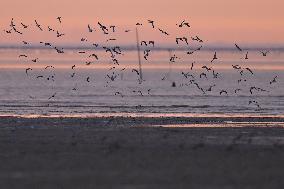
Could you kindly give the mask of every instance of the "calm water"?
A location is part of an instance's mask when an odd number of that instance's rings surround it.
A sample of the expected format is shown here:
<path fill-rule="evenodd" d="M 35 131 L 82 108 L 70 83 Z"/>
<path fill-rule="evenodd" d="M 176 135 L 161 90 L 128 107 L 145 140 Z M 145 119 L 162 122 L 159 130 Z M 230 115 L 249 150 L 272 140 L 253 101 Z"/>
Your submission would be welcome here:
<path fill-rule="evenodd" d="M 267 57 L 263 57 L 259 52 L 249 52 L 249 60 L 244 60 L 245 54 L 236 52 L 226 51 L 218 52 L 218 60 L 211 63 L 214 51 L 202 51 L 192 55 L 187 55 L 183 52 L 170 52 L 179 57 L 174 64 L 169 62 L 169 52 L 153 52 L 147 61 L 143 59 L 142 64 L 144 82 L 139 83 L 137 74 L 131 70 L 138 66 L 137 51 L 128 51 L 118 57 L 120 65 L 114 65 L 108 54 L 102 51 L 98 51 L 99 61 L 87 56 L 95 52 L 88 51 L 84 54 L 79 54 L 78 51 L 70 50 L 61 55 L 49 50 L 21 50 L 1 49 L 0 54 L 0 115 L 94 115 L 98 114 L 103 115 L 118 113 L 141 115 L 162 114 L 167 113 L 171 115 L 214 114 L 229 115 L 267 115 L 284 116 L 284 110 L 284 65 L 284 52 L 270 52 Z M 253 75 L 246 70 L 242 75 L 236 70 L 232 69 L 233 64 L 237 64 L 244 68 L 248 67 L 252 69 Z M 200 87 L 204 89 L 205 94 L 194 84 L 189 83 L 192 77 L 185 78 L 180 72 L 192 74 Z M 201 67 L 207 65 L 219 73 L 218 78 L 213 77 L 212 70 L 207 71 Z M 253 90 L 253 94 L 249 93 L 252 86 L 261 88 L 266 91 L 259 91 Z M 27 54 L 28 58 L 19 58 L 19 54 Z M 94 61 L 90 66 L 86 65 L 85 61 Z M 221 90 L 225 90 L 229 93 L 220 95 Z M 206 72 L 207 79 L 199 75 Z M 33 68 L 26 75 L 27 67 Z M 270 84 L 275 76 L 277 82 Z M 176 87 L 172 87 L 172 82 L 176 82 Z M 36 63 L 30 60 L 38 58 Z M 195 61 L 192 71 L 191 63 Z M 71 69 L 72 65 L 76 65 L 75 69 Z M 211 91 L 205 91 L 213 86 Z M 241 89 L 236 94 L 235 89 Z M 110 70 L 113 66 L 117 67 Z M 238 82 L 239 78 L 243 81 Z M 252 103 L 248 101 L 257 101 Z M 74 77 L 70 77 L 74 73 Z"/>

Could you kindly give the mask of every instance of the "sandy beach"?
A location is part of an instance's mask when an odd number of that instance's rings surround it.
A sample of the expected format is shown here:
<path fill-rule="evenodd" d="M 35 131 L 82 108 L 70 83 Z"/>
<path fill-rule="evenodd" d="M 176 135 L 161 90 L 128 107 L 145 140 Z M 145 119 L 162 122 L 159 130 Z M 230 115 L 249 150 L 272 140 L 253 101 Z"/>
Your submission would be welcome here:
<path fill-rule="evenodd" d="M 0 117 L 0 188 L 54 188 L 187 188 L 282 188 L 284 184 L 283 170 L 284 166 L 284 128 L 280 126 L 284 118 L 168 118 L 125 118 L 119 117 L 97 118 L 34 118 Z M 258 124 L 248 124 L 247 121 L 254 122 Z M 184 124 L 188 127 L 175 127 Z M 203 123 L 204 127 L 196 127 L 199 125 Z"/>

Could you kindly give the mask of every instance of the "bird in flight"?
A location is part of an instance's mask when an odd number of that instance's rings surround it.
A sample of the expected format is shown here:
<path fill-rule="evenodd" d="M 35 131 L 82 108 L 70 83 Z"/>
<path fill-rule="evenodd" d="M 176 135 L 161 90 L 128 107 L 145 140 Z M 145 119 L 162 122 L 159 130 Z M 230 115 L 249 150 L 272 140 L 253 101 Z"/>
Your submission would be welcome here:
<path fill-rule="evenodd" d="M 253 75 L 254 74 L 250 68 L 244 68 L 247 70 Z"/>
<path fill-rule="evenodd" d="M 57 17 L 57 19 L 61 25 L 62 22 L 61 19 L 63 18 L 61 17 Z"/>
<path fill-rule="evenodd" d="M 159 31 L 166 35 L 169 35 L 169 33 L 165 32 L 165 31 L 159 28 Z"/>
<path fill-rule="evenodd" d="M 225 90 L 221 90 L 219 94 L 222 95 L 222 94 L 226 94 L 227 96 L 228 92 Z"/>
<path fill-rule="evenodd" d="M 57 31 L 57 37 L 60 37 L 66 35 L 63 33 L 59 33 L 59 31 Z"/>
<path fill-rule="evenodd" d="M 236 48 L 240 51 L 242 51 L 242 49 L 236 44 L 235 43 Z"/>
<path fill-rule="evenodd" d="M 49 100 L 55 97 L 56 95 L 56 93 L 53 94 L 53 95 L 48 98 L 48 100 Z"/>
<path fill-rule="evenodd" d="M 246 52 L 245 58 L 247 61 L 248 57 L 248 52 Z"/>
<path fill-rule="evenodd" d="M 267 51 L 263 52 L 265 51 L 260 51 L 260 53 L 264 56 L 268 56 L 266 55 L 270 52 L 268 51 Z"/>
<path fill-rule="evenodd" d="M 154 27 L 155 29 L 154 22 L 155 21 L 150 20 L 148 20 L 148 23 L 150 23 L 153 29 Z"/>
<path fill-rule="evenodd" d="M 28 28 L 28 25 L 26 25 L 22 23 L 20 24 L 22 25 L 24 29 Z"/>
<path fill-rule="evenodd" d="M 201 43 L 204 41 L 197 36 L 194 37 L 192 37 L 190 38 L 194 41 L 197 41 Z"/>
<path fill-rule="evenodd" d="M 211 63 L 215 60 L 219 59 L 217 57 L 217 53 L 215 51 L 213 59 L 212 58 Z"/>
<path fill-rule="evenodd" d="M 88 25 L 88 30 L 90 33 L 94 31 L 93 30 L 89 24 Z"/>
<path fill-rule="evenodd" d="M 187 21 L 186 23 L 184 19 L 180 24 L 176 24 L 180 27 L 181 27 L 185 26 L 190 27 L 189 23 Z"/>
<path fill-rule="evenodd" d="M 28 75 L 28 71 L 32 71 L 32 68 L 27 68 L 25 71 L 26 75 Z"/>
<path fill-rule="evenodd" d="M 36 25 L 42 32 L 43 30 L 41 27 L 41 26 L 37 21 L 36 19 L 35 21 Z"/>
<path fill-rule="evenodd" d="M 270 85 L 277 82 L 276 80 L 278 76 L 276 76 L 273 78 L 274 79 L 270 81 Z"/>

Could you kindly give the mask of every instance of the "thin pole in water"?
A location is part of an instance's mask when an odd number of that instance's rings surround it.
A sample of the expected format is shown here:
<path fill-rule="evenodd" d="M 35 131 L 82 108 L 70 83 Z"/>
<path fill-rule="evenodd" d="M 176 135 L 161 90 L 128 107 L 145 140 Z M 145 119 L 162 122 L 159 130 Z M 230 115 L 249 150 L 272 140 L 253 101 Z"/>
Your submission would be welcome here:
<path fill-rule="evenodd" d="M 173 62 L 169 61 L 168 76 L 167 80 L 168 79 L 169 81 L 171 77 L 172 67 L 172 63 Z M 172 50 L 170 49 L 168 49 L 169 56 L 169 60 L 171 59 L 172 55 Z"/>
<path fill-rule="evenodd" d="M 142 71 L 141 58 L 140 51 L 140 47 L 139 36 L 137 26 L 136 29 L 136 36 L 137 46 L 138 58 L 139 64 L 139 68 L 140 82 L 144 81 L 143 80 Z"/>

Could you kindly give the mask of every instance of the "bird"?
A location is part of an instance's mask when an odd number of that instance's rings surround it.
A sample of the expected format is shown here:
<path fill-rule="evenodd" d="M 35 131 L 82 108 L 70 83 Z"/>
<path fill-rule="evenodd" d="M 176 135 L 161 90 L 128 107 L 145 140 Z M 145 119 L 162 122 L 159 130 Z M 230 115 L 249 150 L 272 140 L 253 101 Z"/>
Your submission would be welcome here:
<path fill-rule="evenodd" d="M 140 94 L 142 97 L 143 95 L 143 94 L 141 90 L 135 91 L 137 90 L 133 90 L 133 93 L 137 93 L 136 92 Z"/>
<path fill-rule="evenodd" d="M 237 65 L 232 65 L 233 69 L 234 69 L 238 70 L 241 69 L 241 66 Z"/>
<path fill-rule="evenodd" d="M 8 33 L 6 34 L 11 34 L 12 33 L 12 29 L 8 30 L 4 30 L 4 32 Z"/>
<path fill-rule="evenodd" d="M 27 58 L 28 56 L 24 54 L 19 55 L 19 59 L 21 57 L 23 57 Z"/>
<path fill-rule="evenodd" d="M 76 66 L 77 65 L 74 65 L 70 68 L 73 70 Z"/>
<path fill-rule="evenodd" d="M 252 104 L 256 105 L 258 108 L 261 108 L 258 102 L 254 100 L 250 100 L 249 103 L 249 105 Z"/>
<path fill-rule="evenodd" d="M 207 69 L 206 70 L 208 73 L 211 69 L 212 71 L 212 68 L 208 68 L 208 67 L 204 65 L 205 66 L 202 66 L 203 69 Z"/>
<path fill-rule="evenodd" d="M 153 29 L 154 27 L 155 29 L 154 22 L 155 21 L 150 20 L 148 20 L 148 23 L 150 23 Z"/>
<path fill-rule="evenodd" d="M 138 70 L 136 69 L 132 69 L 132 72 L 136 72 L 136 73 L 139 77 L 140 74 Z"/>
<path fill-rule="evenodd" d="M 168 33 L 163 30 L 159 28 L 158 29 L 159 31 L 166 35 L 169 35 L 169 33 Z"/>
<path fill-rule="evenodd" d="M 74 71 L 71 75 L 72 79 L 75 75 L 75 72 Z"/>
<path fill-rule="evenodd" d="M 38 60 L 38 58 L 34 58 L 36 59 L 32 59 L 32 62 L 37 62 Z"/>
<path fill-rule="evenodd" d="M 170 57 L 170 62 L 176 62 L 174 61 L 180 57 L 177 57 L 174 53 L 174 55 Z"/>
<path fill-rule="evenodd" d="M 268 92 L 268 91 L 258 87 L 252 86 L 254 87 L 250 87 L 250 93 L 253 94 L 253 90 L 264 92 Z"/>
<path fill-rule="evenodd" d="M 180 40 L 183 41 L 183 39 L 179 37 L 177 39 L 176 37 L 176 42 L 178 45 Z"/>
<path fill-rule="evenodd" d="M 235 43 L 236 48 L 240 51 L 242 51 L 242 49 Z"/>
<path fill-rule="evenodd" d="M 96 43 L 91 44 L 96 47 L 98 47 L 100 45 Z"/>
<path fill-rule="evenodd" d="M 142 47 L 144 43 L 145 46 L 147 46 L 147 42 L 145 41 L 141 41 L 140 43 Z"/>
<path fill-rule="evenodd" d="M 153 48 L 155 46 L 155 42 L 153 41 L 149 41 L 148 43 L 150 46 L 151 44 Z"/>
<path fill-rule="evenodd" d="M 57 51 L 57 53 L 61 54 L 64 53 L 63 49 L 64 48 L 60 49 L 56 47 L 53 48 Z"/>
<path fill-rule="evenodd" d="M 88 30 L 90 33 L 94 31 L 93 30 L 88 23 Z"/>
<path fill-rule="evenodd" d="M 267 56 L 267 54 L 271 51 L 267 51 L 263 52 L 265 51 L 260 51 L 260 52 L 263 56 Z"/>
<path fill-rule="evenodd" d="M 43 30 L 41 27 L 41 26 L 37 21 L 36 19 L 35 21 L 36 25 L 42 32 Z"/>
<path fill-rule="evenodd" d="M 204 41 L 197 36 L 194 37 L 192 37 L 190 38 L 194 41 L 197 41 L 201 43 Z"/>
<path fill-rule="evenodd" d="M 194 64 L 196 62 L 192 62 L 190 69 L 191 70 L 193 70 Z"/>
<path fill-rule="evenodd" d="M 47 66 L 43 69 L 53 68 L 55 68 L 51 65 Z"/>
<path fill-rule="evenodd" d="M 180 24 L 176 24 L 179 26 L 177 27 L 181 27 L 185 26 L 190 27 L 189 23 L 187 21 L 186 23 L 184 19 Z"/>
<path fill-rule="evenodd" d="M 250 68 L 244 68 L 247 70 L 253 75 L 254 74 Z"/>
<path fill-rule="evenodd" d="M 49 25 L 48 28 L 49 31 L 54 31 L 54 29 L 52 29 Z"/>
<path fill-rule="evenodd" d="M 115 96 L 120 95 L 122 97 L 124 97 L 122 93 L 120 92 L 115 92 Z"/>
<path fill-rule="evenodd" d="M 221 90 L 219 94 L 222 95 L 224 92 L 224 94 L 228 94 L 229 93 L 225 90 Z"/>
<path fill-rule="evenodd" d="M 98 60 L 98 56 L 94 53 L 88 56 L 91 57 L 95 57 L 96 60 Z"/>
<path fill-rule="evenodd" d="M 216 86 L 215 84 L 210 86 L 209 87 L 206 91 L 210 91 L 208 92 L 212 91 L 212 88 Z"/>
<path fill-rule="evenodd" d="M 212 73 L 213 74 L 213 78 L 218 78 L 219 73 L 217 71 L 216 74 L 214 69 Z"/>
<path fill-rule="evenodd" d="M 57 19 L 61 25 L 62 22 L 61 19 L 63 18 L 61 17 L 57 17 Z"/>
<path fill-rule="evenodd" d="M 86 80 L 88 82 L 90 82 L 90 77 L 87 77 Z"/>
<path fill-rule="evenodd" d="M 57 37 L 60 37 L 66 35 L 63 33 L 59 33 L 59 31 L 57 31 Z"/>
<path fill-rule="evenodd" d="M 183 72 L 180 73 L 186 78 L 190 77 L 189 76 L 194 79 L 194 76 L 188 72 L 187 73 Z"/>
<path fill-rule="evenodd" d="M 234 92 L 236 94 L 240 91 L 242 90 L 240 89 L 235 89 Z"/>
<path fill-rule="evenodd" d="M 15 32 L 22 35 L 23 33 L 19 31 L 14 27 L 12 28 L 14 31 Z"/>
<path fill-rule="evenodd" d="M 248 52 L 246 52 L 245 58 L 247 61 L 248 57 Z"/>
<path fill-rule="evenodd" d="M 110 29 L 111 27 L 113 34 L 115 31 L 115 27 L 117 26 L 112 26 L 114 25 L 110 26 Z"/>
<path fill-rule="evenodd" d="M 270 85 L 277 82 L 276 79 L 278 76 L 276 76 L 273 78 L 274 79 L 269 82 L 270 84 Z"/>
<path fill-rule="evenodd" d="M 108 34 L 108 28 L 99 22 L 98 23 L 99 27 L 100 27 L 104 34 Z"/>
<path fill-rule="evenodd" d="M 211 63 L 215 60 L 219 59 L 217 57 L 217 53 L 215 51 L 213 59 L 212 58 Z"/>
<path fill-rule="evenodd" d="M 49 100 L 55 97 L 56 95 L 56 93 L 53 94 L 53 95 L 48 98 L 48 100 Z"/>
<path fill-rule="evenodd" d="M 206 73 L 201 73 L 200 76 L 201 79 L 202 77 L 202 76 L 206 78 L 207 79 L 208 79 Z"/>
<path fill-rule="evenodd" d="M 32 71 L 32 68 L 27 68 L 25 71 L 26 75 L 28 75 L 28 71 Z"/>
<path fill-rule="evenodd" d="M 88 40 L 85 38 L 81 38 L 80 42 L 81 41 L 82 42 L 86 42 Z"/>

